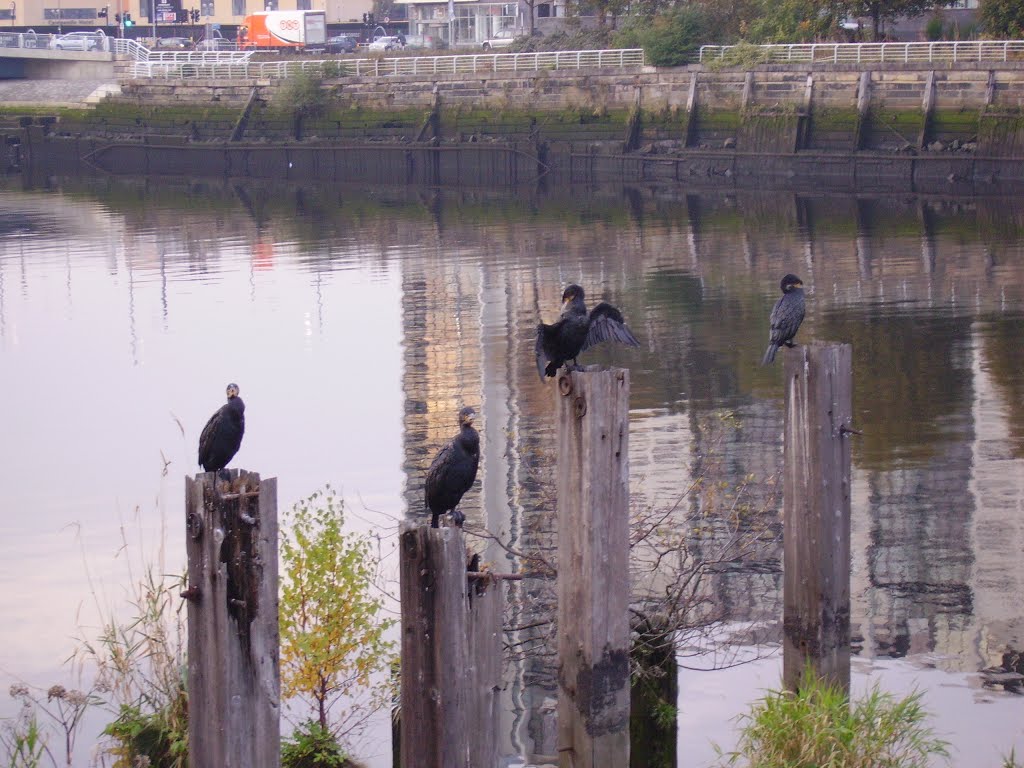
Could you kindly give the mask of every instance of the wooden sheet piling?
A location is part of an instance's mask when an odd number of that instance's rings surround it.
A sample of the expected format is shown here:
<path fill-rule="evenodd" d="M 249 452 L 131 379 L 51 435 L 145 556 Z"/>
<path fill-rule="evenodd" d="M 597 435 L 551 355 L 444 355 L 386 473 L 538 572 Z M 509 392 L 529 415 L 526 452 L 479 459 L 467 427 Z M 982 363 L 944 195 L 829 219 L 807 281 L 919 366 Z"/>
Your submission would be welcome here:
<path fill-rule="evenodd" d="M 277 768 L 280 764 L 278 567 L 277 558 L 278 536 L 276 478 L 261 480 L 259 475 L 241 469 L 220 473 L 200 473 L 193 479 L 186 476 L 186 548 L 188 563 L 188 587 L 183 595 L 187 599 L 188 633 L 189 760 L 191 768 Z"/>
<path fill-rule="evenodd" d="M 629 585 L 628 432 L 629 374 L 625 369 L 560 373 L 555 390 L 558 436 L 557 501 L 558 525 L 558 644 L 559 666 L 558 743 L 560 768 L 622 768 L 629 765 L 629 727 L 630 697 L 628 605 Z"/>
<path fill-rule="evenodd" d="M 819 677 L 849 690 L 850 672 L 850 435 L 852 412 L 851 346 L 847 344 L 813 344 L 785 350 L 784 523 L 784 683 L 788 690 L 797 690 L 805 666 L 809 664 Z"/>
<path fill-rule="evenodd" d="M 462 532 L 454 528 L 432 528 L 403 523 L 400 532 L 400 582 L 402 625 L 401 656 L 401 706 L 400 747 L 402 768 L 495 768 L 497 764 L 498 693 L 501 670 L 501 584 L 467 579 L 467 556 Z"/>

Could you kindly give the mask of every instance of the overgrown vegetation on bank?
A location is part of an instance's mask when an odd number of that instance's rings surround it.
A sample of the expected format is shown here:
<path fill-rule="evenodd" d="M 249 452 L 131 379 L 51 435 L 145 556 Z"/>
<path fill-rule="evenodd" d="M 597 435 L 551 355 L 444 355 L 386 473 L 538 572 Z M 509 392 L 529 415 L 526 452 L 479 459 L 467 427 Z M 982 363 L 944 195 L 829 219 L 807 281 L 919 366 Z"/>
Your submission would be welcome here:
<path fill-rule="evenodd" d="M 390 671 L 396 659 L 393 643 L 384 637 L 394 621 L 384 616 L 379 577 L 379 555 L 370 537 L 345 530 L 344 502 L 328 487 L 297 503 L 281 520 L 281 663 L 282 699 L 295 730 L 282 743 L 282 768 L 357 768 L 348 747 L 361 734 L 370 715 L 392 701 Z M 76 740 L 88 710 L 104 709 L 111 718 L 103 730 L 104 743 L 85 747 L 104 768 L 186 768 L 188 762 L 187 637 L 181 593 L 186 583 L 183 575 L 163 575 L 150 563 L 144 563 L 129 590 L 129 619 L 118 610 L 105 616 L 98 632 L 82 638 L 73 658 L 76 668 L 96 675 L 93 686 L 85 691 L 54 685 L 44 691 L 18 682 L 8 692 L 21 706 L 17 716 L 0 723 L 0 765 L 20 768 L 71 765 L 76 758 Z"/>

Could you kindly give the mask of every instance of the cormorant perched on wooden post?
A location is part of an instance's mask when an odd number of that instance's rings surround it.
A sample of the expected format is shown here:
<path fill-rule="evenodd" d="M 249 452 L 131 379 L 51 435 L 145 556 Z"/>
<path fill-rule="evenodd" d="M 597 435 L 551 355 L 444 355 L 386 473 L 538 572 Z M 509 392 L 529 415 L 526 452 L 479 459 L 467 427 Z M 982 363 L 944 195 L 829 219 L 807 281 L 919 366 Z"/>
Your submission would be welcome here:
<path fill-rule="evenodd" d="M 787 274 L 781 279 L 780 287 L 783 295 L 773 307 L 770 317 L 770 341 L 762 360 L 762 365 L 767 365 L 773 362 L 778 348 L 784 345 L 790 347 L 794 346 L 792 341 L 801 324 L 805 314 L 805 299 L 802 280 L 793 274 Z"/>
<path fill-rule="evenodd" d="M 213 414 L 202 431 L 199 442 L 198 461 L 205 471 L 219 471 L 227 465 L 239 450 L 244 432 L 244 403 L 239 396 L 238 384 L 230 383 L 226 387 L 227 403 Z"/>
<path fill-rule="evenodd" d="M 464 494 L 472 485 L 476 476 L 479 460 L 480 437 L 473 424 L 476 413 L 471 407 L 464 407 L 459 413 L 460 432 L 440 450 L 427 471 L 425 485 L 425 501 L 432 514 L 431 527 L 438 528 L 440 515 L 451 511 L 454 522 L 461 527 L 466 517 L 456 508 Z"/>
<path fill-rule="evenodd" d="M 554 377 L 561 366 L 570 360 L 576 366 L 576 357 L 588 348 L 605 341 L 614 341 L 636 347 L 641 345 L 626 325 L 622 314 L 617 308 L 605 302 L 598 303 L 588 314 L 584 301 L 584 291 L 579 285 L 569 284 L 562 294 L 563 309 L 559 320 L 550 326 L 542 323 L 537 326 L 535 349 L 538 371 L 542 380 L 546 377 Z"/>

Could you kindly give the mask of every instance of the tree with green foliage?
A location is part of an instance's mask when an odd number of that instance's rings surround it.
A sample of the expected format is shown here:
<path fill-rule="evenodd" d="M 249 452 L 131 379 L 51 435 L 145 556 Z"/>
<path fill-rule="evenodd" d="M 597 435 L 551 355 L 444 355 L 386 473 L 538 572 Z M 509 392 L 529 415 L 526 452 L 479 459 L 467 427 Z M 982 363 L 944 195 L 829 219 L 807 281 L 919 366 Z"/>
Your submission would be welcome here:
<path fill-rule="evenodd" d="M 296 504 L 282 526 L 280 549 L 282 576 L 280 611 L 282 697 L 309 701 L 315 709 L 315 720 L 319 728 L 340 737 L 365 720 L 365 715 L 389 700 L 386 683 L 374 689 L 371 678 L 389 669 L 395 656 L 394 643 L 385 639 L 386 632 L 395 622 L 383 615 L 383 598 L 372 593 L 378 578 L 378 565 L 369 536 L 344 531 L 343 501 L 328 486 Z M 360 693 L 370 695 L 368 705 L 350 706 L 341 717 L 331 717 L 331 707 L 343 697 L 350 701 Z"/>
<path fill-rule="evenodd" d="M 697 6 L 683 6 L 666 13 L 657 15 L 652 18 L 636 18 L 616 36 L 615 44 L 622 47 L 643 47 L 648 62 L 654 66 L 670 67 L 683 65 L 696 60 L 706 27 L 705 13 Z"/>
<path fill-rule="evenodd" d="M 1024 4 L 1017 0 L 982 0 L 979 13 L 986 37 L 998 39 L 1019 39 L 1024 33 Z"/>
<path fill-rule="evenodd" d="M 746 38 L 748 42 L 761 44 L 784 43 L 806 43 L 829 39 L 836 29 L 837 19 L 835 10 L 830 6 L 823 5 L 819 0 L 763 0 L 762 12 L 748 24 Z"/>
<path fill-rule="evenodd" d="M 604 29 L 610 26 L 614 27 L 616 19 L 625 12 L 629 6 L 627 0 L 568 0 L 567 11 L 576 16 L 591 14 L 596 17 L 599 29 Z"/>

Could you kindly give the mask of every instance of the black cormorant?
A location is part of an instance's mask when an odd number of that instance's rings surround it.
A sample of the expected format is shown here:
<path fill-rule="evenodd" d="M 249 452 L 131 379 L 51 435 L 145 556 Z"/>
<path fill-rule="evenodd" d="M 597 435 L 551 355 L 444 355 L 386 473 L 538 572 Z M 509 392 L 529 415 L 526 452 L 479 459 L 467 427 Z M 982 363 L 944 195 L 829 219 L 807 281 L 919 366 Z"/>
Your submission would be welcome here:
<path fill-rule="evenodd" d="M 575 366 L 577 355 L 589 348 L 604 341 L 614 341 L 636 347 L 640 344 L 625 323 L 621 312 L 615 307 L 605 302 L 598 303 L 588 314 L 584 301 L 584 291 L 579 285 L 569 284 L 562 294 L 563 309 L 559 320 L 552 325 L 538 324 L 535 348 L 538 371 L 542 379 L 555 376 L 561 366 L 571 360 Z"/>
<path fill-rule="evenodd" d="M 469 490 L 475 479 L 479 461 L 480 437 L 473 424 L 476 413 L 471 407 L 465 407 L 458 413 L 460 432 L 438 452 L 427 472 L 425 484 L 425 501 L 432 514 L 431 527 L 438 528 L 440 515 L 451 511 L 454 522 L 461 527 L 466 517 L 456 508 L 464 494 Z"/>
<path fill-rule="evenodd" d="M 773 307 L 770 317 L 770 340 L 762 361 L 762 366 L 773 362 L 777 349 L 783 345 L 790 347 L 794 346 L 792 340 L 796 334 L 805 316 L 805 298 L 801 279 L 791 273 L 782 278 L 780 286 L 783 295 Z"/>
<path fill-rule="evenodd" d="M 226 387 L 227 403 L 215 412 L 203 429 L 199 442 L 198 461 L 205 471 L 219 471 L 227 465 L 239 450 L 244 432 L 244 403 L 240 397 L 237 384 L 231 383 Z"/>

